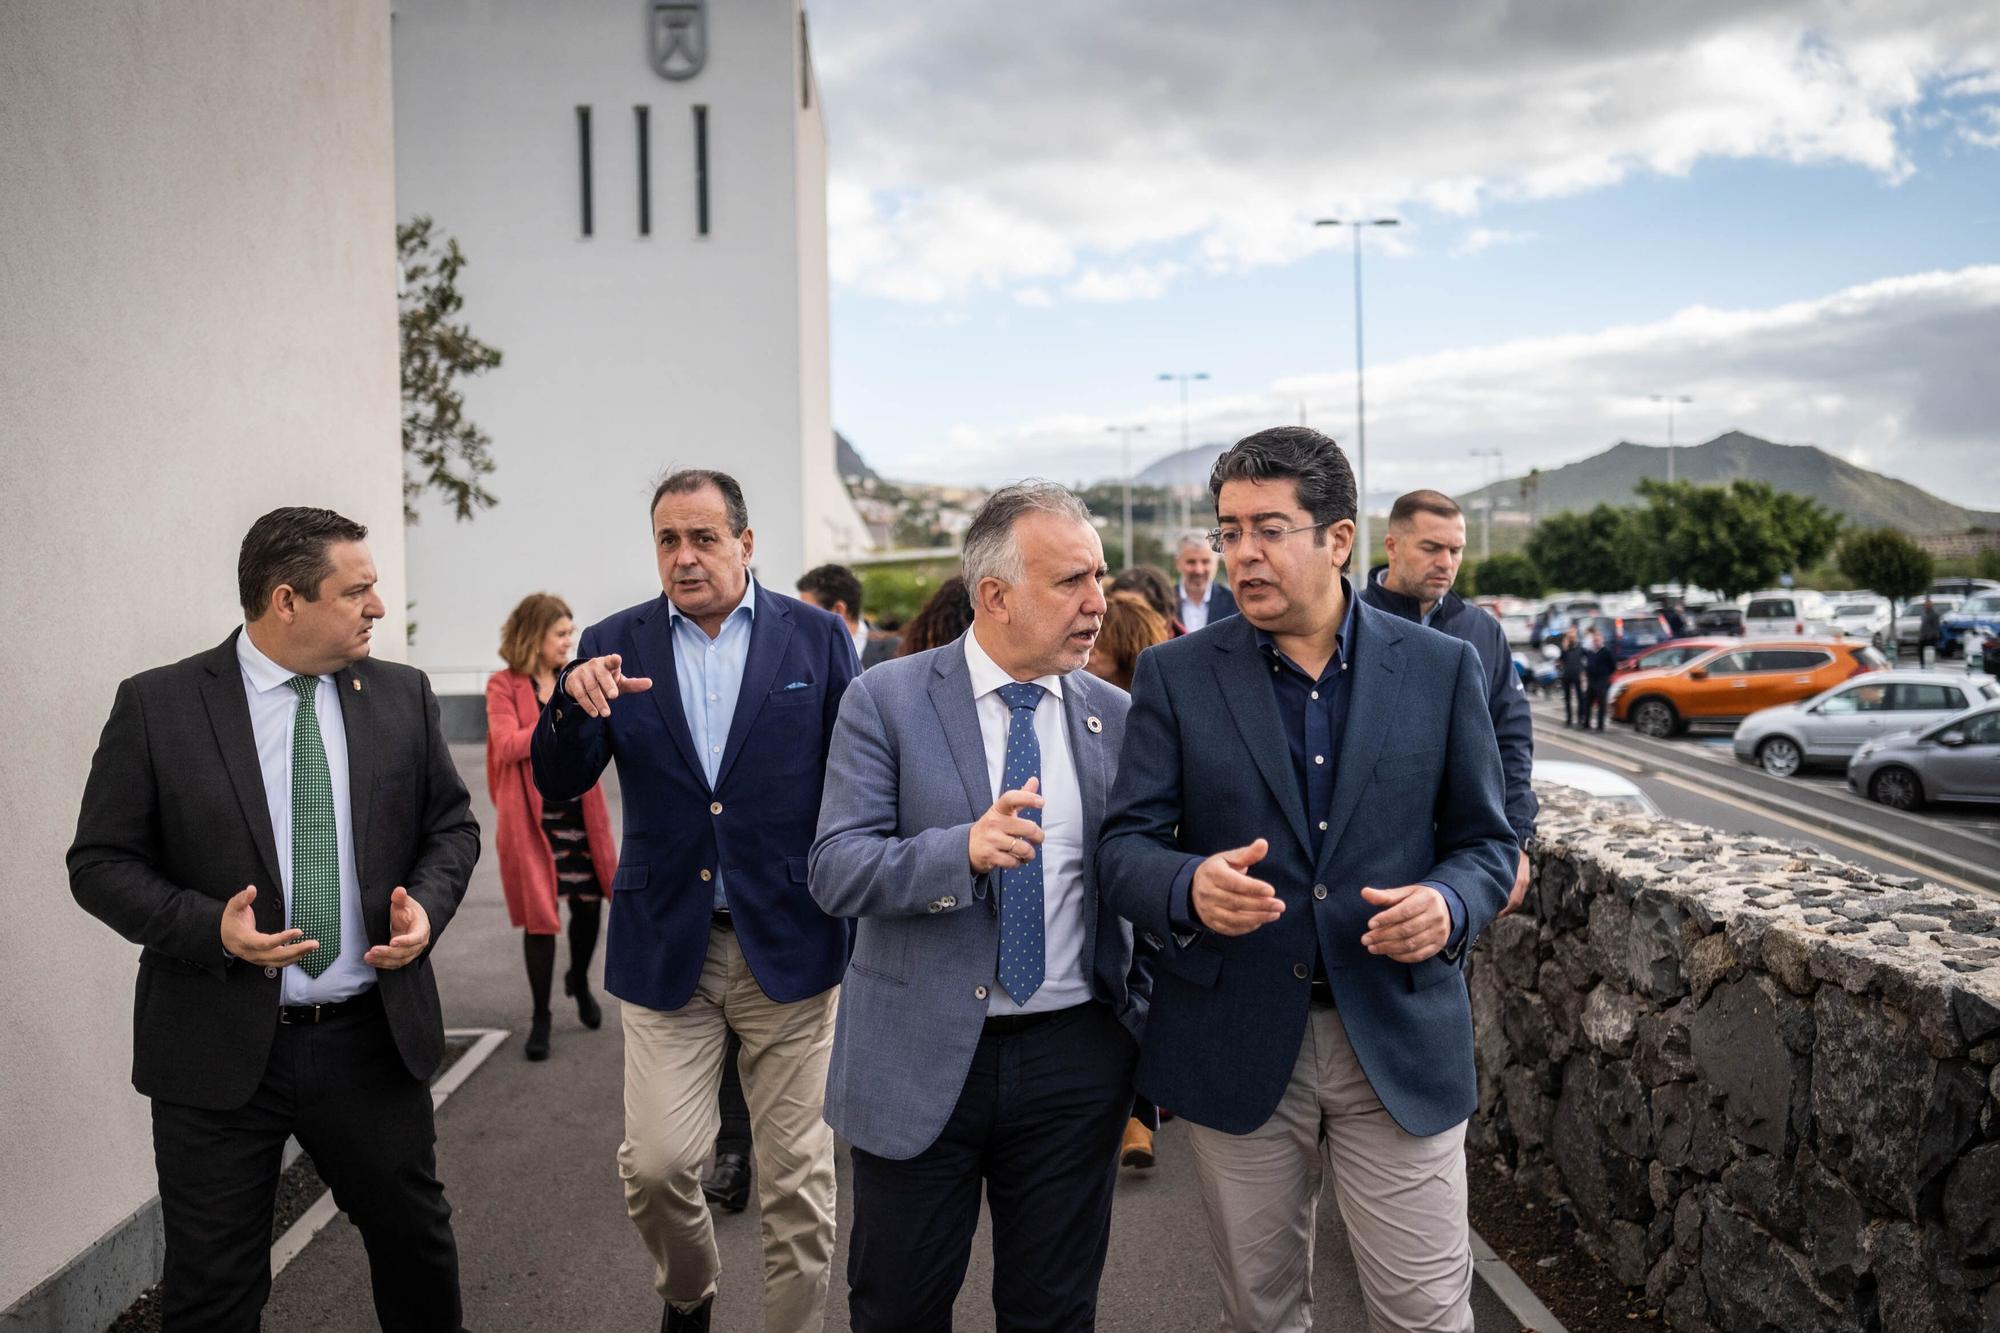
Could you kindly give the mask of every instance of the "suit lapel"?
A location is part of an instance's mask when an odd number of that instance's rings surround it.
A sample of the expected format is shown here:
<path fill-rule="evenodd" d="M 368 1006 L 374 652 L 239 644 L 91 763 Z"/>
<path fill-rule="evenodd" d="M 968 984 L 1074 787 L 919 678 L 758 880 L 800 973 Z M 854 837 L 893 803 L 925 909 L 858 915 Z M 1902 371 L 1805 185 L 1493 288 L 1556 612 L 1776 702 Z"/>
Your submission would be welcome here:
<path fill-rule="evenodd" d="M 1327 834 L 1322 847 L 1322 860 L 1331 856 L 1371 783 L 1371 776 L 1393 725 L 1404 680 L 1402 640 L 1406 623 L 1363 602 L 1357 608 L 1357 643 L 1350 661 L 1347 715 L 1340 747 Z"/>
<path fill-rule="evenodd" d="M 936 652 L 929 692 L 950 752 L 960 775 L 973 817 L 978 819 L 996 800 L 986 762 L 985 748 L 972 691 L 962 638 Z"/>
<path fill-rule="evenodd" d="M 205 666 L 210 675 L 202 688 L 203 700 L 227 771 L 247 826 L 268 873 L 267 885 L 260 886 L 256 907 L 260 930 L 282 930 L 284 919 L 283 880 L 241 670 L 236 654 L 236 639 L 240 629 L 209 654 Z"/>
<path fill-rule="evenodd" d="M 757 597 L 746 664 L 722 759 L 717 771 L 717 790 L 727 778 L 752 726 L 763 708 L 794 631 L 794 625 L 788 608 L 779 599 L 766 595 L 760 587 L 753 585 L 752 594 Z"/>
<path fill-rule="evenodd" d="M 684 762 L 697 780 L 705 780 L 705 769 L 699 760 L 682 707 L 677 675 L 677 657 L 673 641 L 673 628 L 667 600 L 663 593 L 644 618 L 633 625 L 632 638 L 642 657 L 638 663 L 626 662 L 621 664 L 627 676 L 648 675 L 654 683 L 649 695 Z"/>
<path fill-rule="evenodd" d="M 1087 831 L 1100 828 L 1103 820 L 1106 785 L 1102 733 L 1090 731 L 1086 720 L 1091 712 L 1091 702 L 1087 694 L 1086 672 L 1078 670 L 1065 677 L 1062 701 L 1068 742 L 1079 785 L 1087 849 L 1084 861 L 1085 879 L 1091 883 L 1094 842 Z"/>
<path fill-rule="evenodd" d="M 1254 631 L 1247 620 L 1237 618 L 1224 621 L 1214 639 L 1217 652 L 1214 669 L 1219 687 L 1248 752 L 1275 797 L 1301 847 L 1310 850 L 1305 812 L 1275 696 L 1268 678 L 1269 667 L 1255 645 Z"/>
<path fill-rule="evenodd" d="M 365 886 L 365 850 L 369 833 L 369 820 L 376 754 L 374 717 L 375 699 L 365 683 L 368 679 L 363 662 L 357 662 L 336 673 L 333 677 L 342 718 L 342 729 L 346 741 L 350 806 L 350 821 L 355 869 Z"/>

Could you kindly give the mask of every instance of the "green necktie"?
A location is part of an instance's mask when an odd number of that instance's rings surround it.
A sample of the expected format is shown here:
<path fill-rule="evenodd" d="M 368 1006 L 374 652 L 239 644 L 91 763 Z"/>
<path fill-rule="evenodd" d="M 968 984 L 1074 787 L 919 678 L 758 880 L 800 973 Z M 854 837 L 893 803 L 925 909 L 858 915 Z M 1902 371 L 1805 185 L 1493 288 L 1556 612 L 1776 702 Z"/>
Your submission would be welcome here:
<path fill-rule="evenodd" d="M 290 927 L 304 931 L 304 938 L 318 941 L 320 948 L 305 955 L 298 963 L 310 977 L 319 977 L 333 964 L 340 951 L 340 876 L 335 811 L 331 779 L 315 708 L 318 677 L 296 676 L 286 682 L 298 697 L 292 740 L 291 767 L 292 820 L 291 825 L 292 882 Z"/>

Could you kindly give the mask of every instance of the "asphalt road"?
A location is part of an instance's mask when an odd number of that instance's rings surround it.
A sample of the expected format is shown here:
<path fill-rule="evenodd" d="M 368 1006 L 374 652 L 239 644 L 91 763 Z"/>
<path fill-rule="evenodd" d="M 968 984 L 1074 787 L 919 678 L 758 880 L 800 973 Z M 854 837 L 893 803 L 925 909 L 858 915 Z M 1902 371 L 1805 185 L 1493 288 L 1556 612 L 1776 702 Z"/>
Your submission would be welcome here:
<path fill-rule="evenodd" d="M 1847 790 L 1843 767 L 1816 768 L 1789 779 L 1775 778 L 1733 756 L 1731 727 L 1699 725 L 1680 736 L 1661 741 L 1637 735 L 1630 726 L 1610 721 L 1603 733 L 1564 728 L 1560 696 L 1533 702 L 1538 756 L 1599 764 L 1631 778 L 1669 815 L 1723 829 L 1815 843 L 1828 853 L 1888 874 L 1919 876 L 1969 890 L 2000 894 L 2000 806 L 1929 806 L 1913 812 L 1894 811 Z"/>
<path fill-rule="evenodd" d="M 482 859 L 465 902 L 434 953 L 448 1027 L 507 1027 L 515 1032 L 438 1111 L 440 1173 L 455 1211 L 467 1324 L 473 1330 L 652 1330 L 661 1311 L 651 1285 L 651 1263 L 626 1217 L 615 1161 L 622 1125 L 622 1065 L 616 1001 L 606 996 L 604 1029 L 587 1032 L 558 995 L 552 1059 L 535 1065 L 522 1060 L 519 1042 L 530 1013 L 518 934 L 508 924 L 493 858 Z M 1122 1174 L 1097 1326 L 1109 1333 L 1157 1333 L 1214 1328 L 1219 1312 L 1184 1129 L 1177 1121 L 1161 1131 L 1161 1163 L 1150 1172 Z M 336 1333 L 374 1329 L 366 1260 L 356 1230 L 337 1219 L 276 1277 L 266 1327 Z M 745 1213 L 718 1219 L 723 1275 L 713 1324 L 718 1333 L 761 1329 L 761 1267 L 755 1204 Z M 1347 1242 L 1329 1191 L 1322 1200 L 1315 1256 L 1315 1325 L 1335 1331 L 1365 1328 Z M 983 1228 L 955 1314 L 962 1330 L 991 1330 L 990 1253 Z M 1479 1333 L 1512 1333 L 1520 1327 L 1482 1281 L 1474 1283 L 1474 1309 Z M 480 747 L 453 747 L 484 827 L 492 829 Z M 827 1329 L 846 1329 L 843 1274 L 848 1211 L 843 1199 Z M 839 1189 L 849 1188 L 843 1153 Z"/>

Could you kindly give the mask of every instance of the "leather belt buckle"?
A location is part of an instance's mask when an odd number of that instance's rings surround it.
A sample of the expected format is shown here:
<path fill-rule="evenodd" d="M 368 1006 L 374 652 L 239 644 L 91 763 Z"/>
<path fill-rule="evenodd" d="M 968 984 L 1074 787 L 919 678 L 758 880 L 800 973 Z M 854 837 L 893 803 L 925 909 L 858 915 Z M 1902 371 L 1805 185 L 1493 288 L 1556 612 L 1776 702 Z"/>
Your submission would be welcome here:
<path fill-rule="evenodd" d="M 317 1024 L 333 1006 L 322 1004 L 281 1006 L 279 1012 L 279 1023 L 286 1025 L 304 1025 Z"/>

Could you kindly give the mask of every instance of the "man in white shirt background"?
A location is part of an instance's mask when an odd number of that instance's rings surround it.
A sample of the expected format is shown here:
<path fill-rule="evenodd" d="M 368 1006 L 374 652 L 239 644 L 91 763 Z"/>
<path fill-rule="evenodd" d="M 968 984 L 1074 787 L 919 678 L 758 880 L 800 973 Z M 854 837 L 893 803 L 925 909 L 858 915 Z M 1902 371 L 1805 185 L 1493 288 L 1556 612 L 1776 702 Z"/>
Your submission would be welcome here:
<path fill-rule="evenodd" d="M 1214 621 L 1236 614 L 1236 605 L 1230 589 L 1216 581 L 1217 559 L 1207 534 L 1191 531 L 1182 534 L 1177 542 L 1176 564 L 1180 577 L 1177 595 L 1180 622 L 1188 633 L 1196 632 Z"/>

